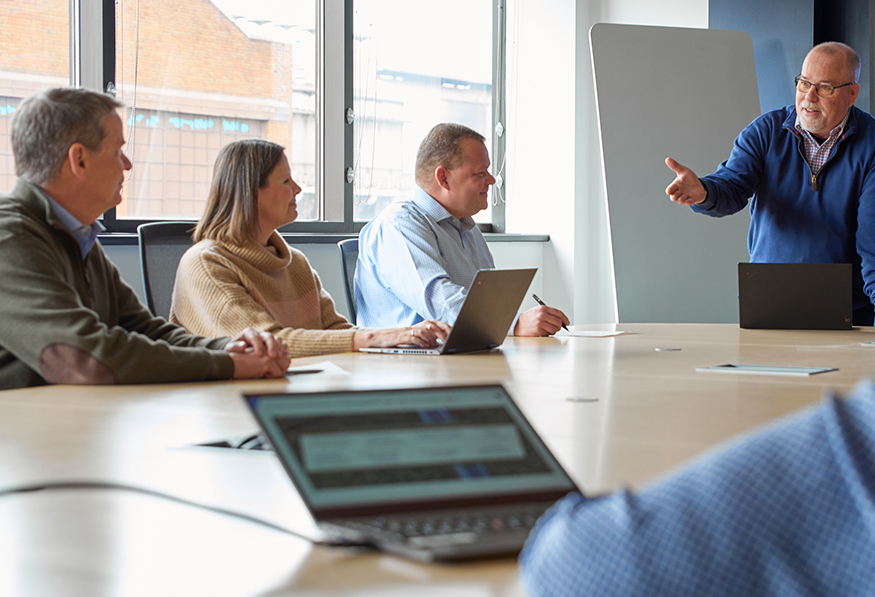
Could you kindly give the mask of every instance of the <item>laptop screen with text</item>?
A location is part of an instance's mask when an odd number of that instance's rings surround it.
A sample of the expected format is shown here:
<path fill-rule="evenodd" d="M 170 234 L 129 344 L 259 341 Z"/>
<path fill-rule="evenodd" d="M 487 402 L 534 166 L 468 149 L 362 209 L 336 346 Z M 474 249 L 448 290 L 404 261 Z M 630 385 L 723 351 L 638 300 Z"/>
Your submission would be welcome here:
<path fill-rule="evenodd" d="M 549 491 L 572 492 L 576 487 L 528 423 L 501 385 L 398 390 L 247 396 L 247 400 L 301 494 L 312 509 L 395 504 L 433 500 L 474 498 Z"/>

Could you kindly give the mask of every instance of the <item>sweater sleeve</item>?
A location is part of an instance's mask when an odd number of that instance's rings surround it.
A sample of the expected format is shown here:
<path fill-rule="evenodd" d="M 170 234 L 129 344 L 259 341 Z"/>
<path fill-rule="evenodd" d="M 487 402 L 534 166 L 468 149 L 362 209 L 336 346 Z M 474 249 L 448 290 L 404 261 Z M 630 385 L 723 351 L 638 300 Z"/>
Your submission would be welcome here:
<path fill-rule="evenodd" d="M 3 299 L 0 303 L 0 335 L 4 349 L 22 364 L 50 383 L 91 384 L 124 383 L 154 383 L 224 379 L 232 377 L 234 368 L 231 356 L 221 350 L 228 339 L 214 340 L 190 337 L 182 330 L 150 315 L 104 255 L 98 243 L 88 258 L 87 277 L 83 277 L 82 262 L 58 250 L 57 240 L 46 229 L 25 221 L 8 225 L 0 234 L 0 276 L 3 280 Z"/>
<path fill-rule="evenodd" d="M 855 238 L 856 250 L 861 260 L 861 271 L 864 292 L 871 302 L 875 305 L 875 232 L 875 180 L 875 161 L 870 161 L 867 167 L 861 186 L 859 199 L 857 207 L 857 223 Z"/>
<path fill-rule="evenodd" d="M 700 178 L 707 192 L 707 199 L 702 203 L 691 207 L 694 211 L 716 217 L 731 215 L 744 209 L 757 186 L 759 182 L 765 160 L 769 134 L 774 126 L 781 126 L 773 118 L 761 117 L 746 127 L 738 136 L 728 159 L 722 163 L 714 173 Z"/>
<path fill-rule="evenodd" d="M 235 336 L 247 327 L 274 334 L 286 341 L 290 358 L 296 358 L 334 353 L 350 352 L 355 331 L 351 324 L 335 311 L 331 297 L 322 290 L 315 273 L 306 265 L 307 275 L 292 275 L 293 280 L 311 280 L 305 283 L 313 288 L 298 288 L 298 293 L 318 292 L 320 306 L 328 316 L 317 329 L 283 326 L 269 310 L 264 299 L 247 288 L 243 273 L 234 263 L 215 252 L 205 251 L 196 245 L 186 253 L 180 263 L 175 284 L 170 320 L 181 324 L 193 334 Z"/>
<path fill-rule="evenodd" d="M 144 305 L 131 287 L 124 281 L 116 268 L 110 265 L 109 271 L 112 276 L 111 284 L 117 289 L 116 304 L 118 304 L 120 325 L 130 332 L 141 334 L 153 340 L 162 341 L 177 347 L 200 347 L 222 352 L 231 338 L 225 337 L 209 337 L 190 333 L 182 326 L 176 323 L 172 323 L 161 317 L 156 316 Z M 102 260 L 107 261 L 105 254 L 101 250 Z"/>

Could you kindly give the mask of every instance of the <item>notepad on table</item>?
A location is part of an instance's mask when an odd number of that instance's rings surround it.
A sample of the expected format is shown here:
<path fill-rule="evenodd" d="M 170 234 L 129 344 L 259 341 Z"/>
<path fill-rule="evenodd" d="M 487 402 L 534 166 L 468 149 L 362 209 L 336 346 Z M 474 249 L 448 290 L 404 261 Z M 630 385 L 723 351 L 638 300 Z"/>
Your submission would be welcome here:
<path fill-rule="evenodd" d="M 837 368 L 827 367 L 780 366 L 774 365 L 740 364 L 731 364 L 726 364 L 697 368 L 696 371 L 705 372 L 720 372 L 777 375 L 806 376 L 837 370 Z"/>

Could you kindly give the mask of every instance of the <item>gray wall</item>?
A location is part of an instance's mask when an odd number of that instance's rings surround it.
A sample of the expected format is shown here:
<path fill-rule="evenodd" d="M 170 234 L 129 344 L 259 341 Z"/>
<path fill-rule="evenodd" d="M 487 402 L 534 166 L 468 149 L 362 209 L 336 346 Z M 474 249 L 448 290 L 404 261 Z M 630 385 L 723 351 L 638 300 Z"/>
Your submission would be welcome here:
<path fill-rule="evenodd" d="M 769 0 L 768 4 L 759 0 L 710 0 L 709 5 L 709 27 L 713 29 L 724 29 L 744 31 L 751 37 L 755 59 L 761 111 L 766 112 L 795 102 L 793 79 L 800 73 L 802 61 L 813 44 L 814 12 L 814 0 Z"/>

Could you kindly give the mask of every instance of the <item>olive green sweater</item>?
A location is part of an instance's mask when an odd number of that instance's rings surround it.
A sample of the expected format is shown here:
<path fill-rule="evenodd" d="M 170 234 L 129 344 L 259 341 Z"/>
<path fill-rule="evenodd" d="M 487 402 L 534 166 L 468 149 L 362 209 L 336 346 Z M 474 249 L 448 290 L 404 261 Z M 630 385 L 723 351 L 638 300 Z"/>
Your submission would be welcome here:
<path fill-rule="evenodd" d="M 225 379 L 232 377 L 234 368 L 232 358 L 222 350 L 229 338 L 213 339 L 190 335 L 182 328 L 152 315 L 142 304 L 97 243 L 83 260 L 78 242 L 55 215 L 48 200 L 37 186 L 19 179 L 10 193 L 0 194 L 0 390 L 53 383 L 96 384 L 167 382 Z"/>
<path fill-rule="evenodd" d="M 237 244 L 208 240 L 201 241 L 188 250 L 179 263 L 169 321 L 180 323 L 193 333 L 208 335 L 235 335 L 247 327 L 276 334 L 287 342 L 289 354 L 291 358 L 351 351 L 355 328 L 341 315 L 336 312 L 333 300 L 322 287 L 319 278 L 302 252 L 289 247 L 275 231 L 266 248 L 254 240 Z"/>

